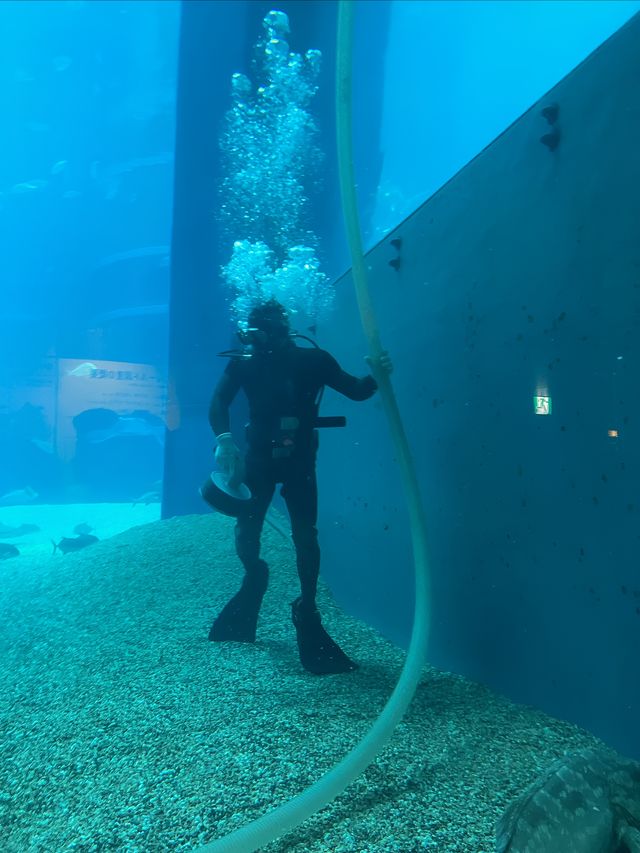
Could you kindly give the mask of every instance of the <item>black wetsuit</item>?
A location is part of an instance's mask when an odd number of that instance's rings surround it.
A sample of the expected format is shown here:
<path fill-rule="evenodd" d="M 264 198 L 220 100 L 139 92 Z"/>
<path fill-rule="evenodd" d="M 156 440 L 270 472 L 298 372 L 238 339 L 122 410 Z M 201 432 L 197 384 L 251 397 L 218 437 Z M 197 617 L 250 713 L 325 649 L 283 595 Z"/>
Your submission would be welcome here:
<path fill-rule="evenodd" d="M 236 526 L 236 550 L 247 572 L 246 580 L 254 579 L 260 588 L 267 588 L 267 566 L 260 558 L 260 538 L 265 516 L 277 484 L 282 483 L 281 494 L 285 500 L 290 517 L 303 601 L 312 606 L 315 602 L 320 556 L 317 535 L 317 491 L 315 467 L 317 444 L 315 425 L 318 395 L 325 385 L 356 401 L 367 400 L 378 388 L 373 376 L 358 378 L 345 372 L 328 352 L 315 348 L 298 347 L 291 341 L 276 352 L 257 353 L 250 358 L 233 358 L 226 368 L 215 390 L 210 406 L 209 421 L 216 436 L 229 431 L 229 407 L 240 388 L 245 392 L 249 404 L 250 418 L 247 437 L 246 474 L 244 479 L 252 494 L 250 509 L 238 519 Z"/>

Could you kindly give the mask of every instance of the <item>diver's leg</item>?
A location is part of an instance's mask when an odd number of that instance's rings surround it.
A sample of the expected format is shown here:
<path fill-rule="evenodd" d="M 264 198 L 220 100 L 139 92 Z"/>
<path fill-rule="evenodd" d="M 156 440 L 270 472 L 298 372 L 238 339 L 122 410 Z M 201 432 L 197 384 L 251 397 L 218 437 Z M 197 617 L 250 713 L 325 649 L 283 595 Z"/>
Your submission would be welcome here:
<path fill-rule="evenodd" d="M 301 663 L 305 669 L 315 674 L 331 674 L 351 671 L 357 668 L 357 664 L 348 657 L 323 628 L 320 615 L 316 606 L 317 583 L 319 574 L 320 554 L 316 524 L 317 518 L 317 488 L 314 464 L 294 471 L 285 479 L 282 491 L 291 520 L 292 536 L 296 552 L 297 565 L 301 588 L 301 596 L 292 603 L 292 619 L 295 627 Z"/>
<path fill-rule="evenodd" d="M 282 487 L 282 494 L 286 503 L 291 522 L 292 538 L 296 553 L 296 560 L 301 590 L 301 605 L 308 610 L 314 610 L 316 605 L 317 586 L 320 566 L 320 553 L 317 528 L 317 487 L 315 470 L 313 469 L 305 474 L 289 478 Z"/>
<path fill-rule="evenodd" d="M 253 494 L 247 511 L 238 518 L 235 528 L 235 539 L 236 551 L 245 569 L 245 573 L 242 585 L 237 594 L 228 602 L 214 622 L 209 634 L 209 639 L 215 641 L 255 642 L 258 615 L 268 582 L 268 567 L 265 561 L 260 559 L 260 538 L 265 516 L 275 488 L 275 483 L 267 465 L 261 466 L 252 465 L 249 461 L 245 481 Z"/>

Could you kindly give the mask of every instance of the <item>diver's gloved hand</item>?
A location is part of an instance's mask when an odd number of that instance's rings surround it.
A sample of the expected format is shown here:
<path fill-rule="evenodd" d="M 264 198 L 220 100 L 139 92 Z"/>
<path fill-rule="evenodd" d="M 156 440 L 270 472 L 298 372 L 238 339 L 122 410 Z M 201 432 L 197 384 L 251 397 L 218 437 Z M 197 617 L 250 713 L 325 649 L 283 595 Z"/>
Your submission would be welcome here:
<path fill-rule="evenodd" d="M 390 375 L 393 371 L 393 364 L 387 350 L 381 352 L 379 359 L 379 368 L 385 373 Z"/>
<path fill-rule="evenodd" d="M 374 372 L 379 371 L 388 375 L 392 373 L 393 369 L 393 364 L 387 350 L 383 350 L 378 358 L 373 358 L 370 356 L 366 356 L 365 360 L 370 367 Z"/>
<path fill-rule="evenodd" d="M 217 446 L 215 452 L 215 460 L 218 466 L 227 478 L 228 485 L 233 488 L 238 486 L 242 482 L 244 475 L 244 463 L 242 455 L 239 449 L 235 444 L 231 433 L 223 433 L 217 436 Z"/>

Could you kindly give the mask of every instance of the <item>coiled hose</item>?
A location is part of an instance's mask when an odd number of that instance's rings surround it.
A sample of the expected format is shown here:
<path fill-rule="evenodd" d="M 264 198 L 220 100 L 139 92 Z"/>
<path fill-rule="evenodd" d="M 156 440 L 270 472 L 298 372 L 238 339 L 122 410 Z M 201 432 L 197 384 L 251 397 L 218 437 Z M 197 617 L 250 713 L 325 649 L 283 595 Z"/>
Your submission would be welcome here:
<path fill-rule="evenodd" d="M 417 479 L 408 443 L 389 376 L 378 367 L 382 349 L 367 284 L 353 172 L 351 126 L 351 68 L 354 0 L 340 0 L 338 16 L 337 71 L 337 134 L 342 202 L 352 260 L 352 272 L 362 323 L 368 342 L 372 366 L 379 388 L 400 467 L 402 480 L 409 511 L 415 567 L 415 606 L 413 632 L 405 664 L 396 687 L 378 718 L 361 741 L 331 770 L 310 787 L 294 798 L 236 831 L 201 848 L 199 853 L 252 853 L 289 832 L 331 802 L 372 763 L 392 735 L 413 697 L 424 665 L 428 637 L 430 589 L 426 542 L 426 528 Z"/>

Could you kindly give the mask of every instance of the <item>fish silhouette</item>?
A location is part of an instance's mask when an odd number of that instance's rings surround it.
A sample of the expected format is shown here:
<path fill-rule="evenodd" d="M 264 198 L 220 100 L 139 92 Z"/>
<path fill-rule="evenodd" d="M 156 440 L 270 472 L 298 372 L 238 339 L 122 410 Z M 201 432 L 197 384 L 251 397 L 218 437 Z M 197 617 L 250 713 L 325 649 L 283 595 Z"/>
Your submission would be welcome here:
<path fill-rule="evenodd" d="M 15 545 L 7 543 L 0 543 L 0 560 L 7 559 L 12 557 L 19 556 L 19 550 Z"/>
<path fill-rule="evenodd" d="M 64 554 L 78 551 L 94 543 L 99 541 L 98 537 L 86 533 L 73 537 L 64 537 L 57 543 L 53 540 L 51 540 L 54 547 L 53 552 L 54 554 L 56 550 L 59 550 Z"/>
<path fill-rule="evenodd" d="M 23 505 L 31 503 L 37 500 L 39 495 L 32 487 L 28 486 L 27 487 L 6 493 L 0 497 L 0 505 L 6 506 L 17 505 Z"/>
<path fill-rule="evenodd" d="M 40 530 L 39 526 L 34 524 L 22 524 L 18 526 L 11 526 L 0 523 L 0 536 L 12 538 L 29 534 Z"/>
<path fill-rule="evenodd" d="M 498 823 L 496 831 L 496 853 L 617 853 L 621 848 L 635 853 L 640 850 L 640 763 L 601 749 L 585 749 L 557 760 L 514 801 L 510 804 Z"/>

